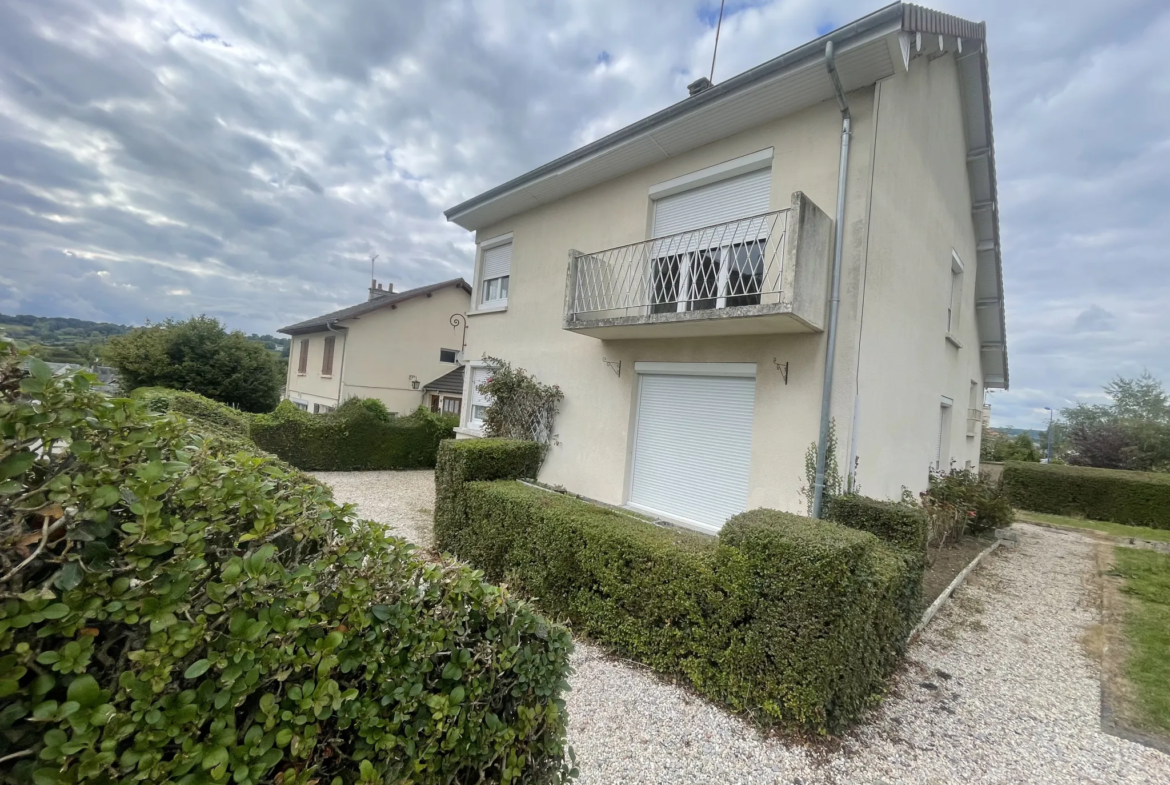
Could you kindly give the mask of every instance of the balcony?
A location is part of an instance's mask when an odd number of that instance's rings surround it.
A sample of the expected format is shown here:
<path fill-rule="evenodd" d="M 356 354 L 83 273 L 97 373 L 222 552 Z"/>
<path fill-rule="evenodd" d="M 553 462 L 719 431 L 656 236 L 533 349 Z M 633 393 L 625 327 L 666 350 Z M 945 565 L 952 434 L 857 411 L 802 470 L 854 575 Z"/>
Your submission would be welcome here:
<path fill-rule="evenodd" d="M 829 217 L 801 192 L 795 192 L 787 209 L 592 253 L 570 252 L 563 329 L 605 340 L 821 332 L 825 319 L 833 225 Z"/>
<path fill-rule="evenodd" d="M 977 408 L 968 408 L 967 427 L 967 436 L 973 436 L 977 435 L 984 424 L 984 410 Z"/>

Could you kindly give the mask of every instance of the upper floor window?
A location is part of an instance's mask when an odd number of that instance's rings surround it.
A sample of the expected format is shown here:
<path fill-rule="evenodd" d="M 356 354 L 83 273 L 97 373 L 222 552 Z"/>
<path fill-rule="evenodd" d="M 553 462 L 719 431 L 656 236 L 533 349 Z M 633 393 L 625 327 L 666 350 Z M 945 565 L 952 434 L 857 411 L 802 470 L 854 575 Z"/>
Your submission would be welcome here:
<path fill-rule="evenodd" d="M 948 303 L 946 328 L 948 334 L 958 334 L 963 285 L 963 277 L 964 267 L 956 252 L 952 251 L 951 264 L 950 285 Z"/>
<path fill-rule="evenodd" d="M 500 242 L 490 241 L 482 247 L 481 256 L 480 287 L 480 305 L 486 307 L 501 307 L 507 305 L 509 291 L 510 269 L 512 257 L 512 244 L 510 235 Z"/>
<path fill-rule="evenodd" d="M 456 350 L 448 349 L 444 349 L 440 348 L 440 362 L 447 363 L 455 363 L 457 354 Z"/>
<path fill-rule="evenodd" d="M 335 345 L 336 336 L 329 336 L 324 339 L 324 347 L 321 372 L 321 376 L 332 376 Z"/>
<path fill-rule="evenodd" d="M 303 375 L 307 373 L 308 358 L 309 350 L 309 339 L 301 339 L 299 347 L 298 370 L 298 374 Z"/>

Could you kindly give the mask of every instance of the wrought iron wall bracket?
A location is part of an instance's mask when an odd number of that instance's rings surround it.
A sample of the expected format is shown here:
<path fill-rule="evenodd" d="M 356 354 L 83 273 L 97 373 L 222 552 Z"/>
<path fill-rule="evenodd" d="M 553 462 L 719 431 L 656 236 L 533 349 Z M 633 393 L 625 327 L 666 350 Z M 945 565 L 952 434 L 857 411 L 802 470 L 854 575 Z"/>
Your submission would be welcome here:
<path fill-rule="evenodd" d="M 620 378 L 621 369 L 622 361 L 609 361 L 603 356 L 603 361 L 610 369 L 614 371 L 616 375 Z"/>
<path fill-rule="evenodd" d="M 789 367 L 789 363 L 787 362 L 781 364 L 774 356 L 773 361 L 778 371 L 780 371 L 785 385 L 788 385 Z"/>

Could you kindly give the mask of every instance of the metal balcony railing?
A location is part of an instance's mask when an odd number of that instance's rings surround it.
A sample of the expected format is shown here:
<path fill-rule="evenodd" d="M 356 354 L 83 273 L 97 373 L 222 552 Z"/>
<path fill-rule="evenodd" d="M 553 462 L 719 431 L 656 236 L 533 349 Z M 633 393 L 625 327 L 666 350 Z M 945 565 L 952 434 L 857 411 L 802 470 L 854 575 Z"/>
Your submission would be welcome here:
<path fill-rule="evenodd" d="M 740 306 L 780 304 L 785 232 L 790 210 L 786 209 L 588 254 L 572 252 L 567 313 L 569 319 L 592 319 L 709 310 Z"/>

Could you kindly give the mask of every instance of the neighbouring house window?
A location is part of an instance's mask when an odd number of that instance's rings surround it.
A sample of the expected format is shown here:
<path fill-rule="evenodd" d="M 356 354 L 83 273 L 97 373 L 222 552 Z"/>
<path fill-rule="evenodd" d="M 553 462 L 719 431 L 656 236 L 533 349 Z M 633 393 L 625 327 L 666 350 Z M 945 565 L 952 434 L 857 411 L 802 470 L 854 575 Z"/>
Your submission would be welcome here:
<path fill-rule="evenodd" d="M 457 351 L 450 349 L 440 349 L 440 362 L 447 363 L 455 363 L 456 359 Z"/>
<path fill-rule="evenodd" d="M 302 411 L 308 411 L 308 403 L 301 401 L 293 401 L 294 406 Z"/>
<path fill-rule="evenodd" d="M 309 339 L 301 339 L 299 349 L 298 370 L 298 374 L 305 375 L 307 371 L 309 348 Z"/>
<path fill-rule="evenodd" d="M 461 399 L 459 398 L 447 397 L 443 399 L 442 406 L 442 413 L 447 414 L 458 416 L 461 414 Z"/>
<path fill-rule="evenodd" d="M 335 336 L 329 336 L 324 339 L 324 347 L 321 371 L 321 376 L 331 376 L 333 372 L 333 366 L 335 342 Z"/>
<path fill-rule="evenodd" d="M 486 410 L 490 403 L 490 398 L 478 390 L 478 386 L 490 378 L 490 369 L 486 367 L 472 368 L 471 383 L 471 414 L 469 423 L 476 427 L 481 427 L 486 417 Z"/>
<path fill-rule="evenodd" d="M 510 269 L 512 257 L 512 245 L 511 240 L 486 248 L 482 251 L 480 304 L 488 307 L 503 306 L 507 305 L 509 291 Z"/>
<path fill-rule="evenodd" d="M 952 252 L 950 284 L 947 315 L 947 333 L 956 334 L 959 328 L 960 309 L 963 287 L 963 265 L 956 252 Z"/>
<path fill-rule="evenodd" d="M 332 406 L 321 404 L 313 404 L 313 414 L 325 414 L 333 411 L 334 407 Z"/>

